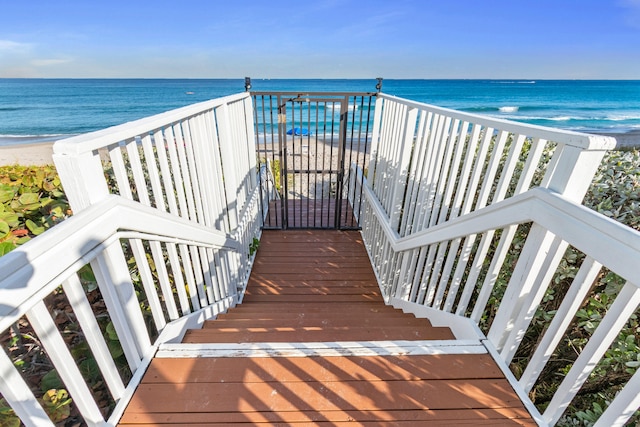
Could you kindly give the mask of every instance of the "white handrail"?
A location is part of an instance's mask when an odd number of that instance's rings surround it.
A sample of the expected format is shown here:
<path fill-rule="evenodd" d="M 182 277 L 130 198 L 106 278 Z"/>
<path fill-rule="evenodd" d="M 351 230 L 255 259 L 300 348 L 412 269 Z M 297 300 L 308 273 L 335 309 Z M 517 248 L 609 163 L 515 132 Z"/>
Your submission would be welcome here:
<path fill-rule="evenodd" d="M 38 237 L 0 258 L 0 282 L 4 283 L 0 291 L 0 330 L 5 330 L 41 299 L 52 292 L 64 280 L 92 259 L 107 246 L 120 237 L 129 237 L 132 231 L 154 237 L 159 241 L 166 241 L 236 251 L 240 250 L 239 242 L 224 234 L 172 216 L 127 200 L 117 196 L 111 196 L 103 202 L 77 214 Z"/>
<path fill-rule="evenodd" d="M 637 266 L 625 261 L 629 259 L 640 259 L 640 232 L 626 226 L 599 213 L 570 201 L 551 190 L 538 187 L 464 216 L 405 237 L 400 237 L 392 228 L 382 213 L 376 197 L 368 186 L 365 179 L 364 192 L 376 216 L 383 219 L 382 229 L 394 252 L 403 252 L 469 235 L 527 222 L 535 222 L 567 241 L 586 254 L 598 253 L 598 261 L 622 276 L 632 278 L 637 272 Z"/>
<path fill-rule="evenodd" d="M 548 189 L 536 188 L 448 222 L 403 238 L 394 231 L 386 214 L 377 201 L 375 195 L 364 179 L 363 184 L 369 223 L 375 222 L 380 232 L 376 234 L 390 249 L 386 260 L 411 255 L 412 251 L 420 250 L 468 236 L 506 228 L 515 224 L 531 223 L 550 233 L 586 255 L 585 268 L 577 276 L 567 298 L 580 294 L 578 300 L 568 300 L 562 305 L 544 337 L 531 359 L 519 384 L 528 391 L 550 356 L 590 288 L 595 276 L 603 266 L 625 279 L 627 283 L 610 309 L 610 313 L 597 330 L 572 368 L 542 418 L 551 425 L 555 424 L 622 327 L 634 313 L 640 302 L 640 283 L 637 276 L 637 261 L 640 257 L 640 233 L 599 213 L 577 204 Z M 500 323 L 497 316 L 487 337 L 489 345 L 498 348 L 498 353 L 508 363 L 518 346 L 549 281 L 530 291 L 536 294 L 522 294 L 518 282 L 510 283 L 500 306 L 511 326 Z M 633 385 L 629 384 L 619 398 L 623 404 L 614 401 L 606 419 L 623 419 L 613 408 L 624 408 L 626 419 L 633 414 Z M 390 280 L 388 275 L 392 270 L 380 264 L 376 269 L 383 282 Z M 393 303 L 399 294 L 404 300 L 410 292 L 399 293 L 382 286 Z M 372 242 L 364 240 L 371 253 Z M 522 277 L 521 273 L 514 272 L 514 276 Z M 406 302 L 401 302 L 402 307 L 406 309 Z M 529 270 L 530 276 L 537 273 Z M 509 299 L 509 288 L 513 296 Z M 452 288 L 448 292 L 458 292 Z M 520 394 L 526 396 L 526 390 Z M 595 269 L 590 266 L 595 262 Z"/>
<path fill-rule="evenodd" d="M 194 104 L 149 117 L 100 130 L 79 135 L 56 142 L 53 148 L 55 154 L 70 155 L 77 155 L 90 152 L 137 135 L 143 134 L 163 127 L 174 122 L 178 119 L 185 119 L 226 104 L 251 97 L 248 93 L 244 92 Z"/>
<path fill-rule="evenodd" d="M 392 303 L 407 309 L 433 313 L 438 310 L 467 317 L 486 329 L 486 345 L 506 369 L 516 352 L 568 247 L 586 257 L 555 317 L 532 353 L 522 379 L 513 383 L 521 396 L 526 396 L 563 336 L 597 275 L 605 268 L 627 280 L 607 317 L 568 373 L 568 378 L 538 421 L 555 424 L 597 362 L 637 307 L 640 295 L 636 261 L 640 258 L 640 233 L 589 209 L 579 205 L 606 150 L 616 146 L 612 138 L 527 125 L 450 110 L 380 94 L 377 99 L 371 158 L 366 180 L 360 170 L 352 171 L 363 195 L 361 219 L 364 241 L 384 295 Z M 605 420 L 615 420 L 620 425 L 633 413 L 635 376 L 606 412 Z M 508 281 L 504 294 L 493 292 L 499 278 Z M 501 299 L 488 306 L 492 294 Z M 489 315 L 486 326 L 479 322 Z"/>
<path fill-rule="evenodd" d="M 517 134 L 534 134 L 538 137 L 585 149 L 594 150 L 611 149 L 615 147 L 615 140 L 610 137 L 541 126 L 516 122 L 508 120 L 454 110 L 402 98 L 382 93 L 379 93 L 378 97 L 403 104 L 410 108 L 429 110 L 436 114 L 452 118 L 452 119 L 474 123 L 481 123 L 485 126 L 510 132 Z"/>

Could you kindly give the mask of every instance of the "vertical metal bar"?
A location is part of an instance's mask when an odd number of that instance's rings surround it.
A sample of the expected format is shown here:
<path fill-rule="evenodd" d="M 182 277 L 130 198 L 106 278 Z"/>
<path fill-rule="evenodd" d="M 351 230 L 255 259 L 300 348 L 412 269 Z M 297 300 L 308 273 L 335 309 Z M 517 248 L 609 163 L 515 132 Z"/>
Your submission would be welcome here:
<path fill-rule="evenodd" d="M 307 101 L 307 130 L 308 130 L 306 138 L 307 140 L 307 148 L 306 152 L 307 164 L 307 202 L 307 210 L 306 227 L 311 227 L 310 218 L 310 208 L 311 190 L 310 183 L 311 185 L 310 175 L 311 171 L 310 158 L 310 136 L 312 127 L 311 126 L 311 101 Z M 314 211 L 314 217 L 315 215 L 315 209 Z"/>
<path fill-rule="evenodd" d="M 342 210 L 342 188 L 343 184 L 342 182 L 344 174 L 344 162 L 346 147 L 346 129 L 348 118 L 348 96 L 345 96 L 341 101 L 339 131 L 339 138 L 338 140 L 339 144 L 337 168 L 336 196 L 335 201 L 336 208 L 335 209 L 335 229 L 341 229 L 341 224 L 340 222 Z"/>
<path fill-rule="evenodd" d="M 279 94 L 277 98 L 278 112 L 278 132 L 279 148 L 281 168 L 280 174 L 281 186 L 281 207 L 282 229 L 288 229 L 288 201 L 287 196 L 288 192 L 287 175 L 287 158 L 286 135 L 286 102 L 282 104 L 282 98 Z"/>
<path fill-rule="evenodd" d="M 274 128 L 277 132 L 277 122 L 278 121 L 274 122 L 274 109 L 276 112 L 276 119 L 278 112 L 276 107 L 275 109 L 273 103 L 274 95 L 269 95 L 269 129 L 271 150 L 272 162 L 272 167 L 276 168 L 276 152 L 275 148 L 276 144 L 275 139 Z M 282 229 L 282 217 L 277 214 L 276 204 L 274 204 L 274 209 L 276 213 L 275 218 L 275 222 L 274 226 L 279 228 L 279 222 Z M 281 177 L 282 160 L 280 155 L 278 155 L 279 160 L 277 164 L 279 176 Z M 279 192 L 275 181 L 273 182 L 274 188 L 274 192 Z M 266 132 L 265 134 L 265 147 L 266 145 Z M 276 97 L 276 104 L 278 101 Z M 265 124 L 267 123 L 265 117 Z"/>
<path fill-rule="evenodd" d="M 332 102 L 332 108 L 331 125 L 330 144 L 329 170 L 329 190 L 328 199 L 330 204 L 331 196 L 331 186 L 333 174 L 333 145 L 334 141 L 335 119 L 335 110 L 336 102 Z M 332 227 L 331 222 L 330 211 L 328 208 L 327 213 L 327 227 Z"/>
<path fill-rule="evenodd" d="M 353 158 L 354 142 L 355 130 L 356 122 L 357 100 L 357 96 L 353 96 L 353 108 L 351 116 L 351 121 L 349 125 L 350 132 L 349 153 L 349 159 L 346 165 L 346 169 L 347 177 L 346 181 L 347 185 L 346 191 L 342 191 L 346 197 L 347 205 L 345 215 L 345 227 L 353 228 L 353 212 L 350 216 L 348 215 L 349 211 L 349 198 L 351 178 L 352 173 L 351 170 L 351 166 Z"/>
<path fill-rule="evenodd" d="M 340 217 L 342 227 L 347 228 L 352 227 L 352 222 L 349 218 L 348 212 L 351 170 L 350 166 L 352 161 L 353 151 L 356 102 L 356 98 L 354 95 L 353 99 L 348 96 L 348 104 L 347 117 L 350 119 L 345 122 L 346 130 L 345 146 L 348 146 L 348 154 L 345 147 L 345 154 L 342 183 L 343 187 L 341 194 L 341 209 L 343 210 L 344 218 Z M 346 200 L 346 207 L 343 205 Z"/>
<path fill-rule="evenodd" d="M 326 163 L 325 156 L 326 158 L 327 130 L 327 103 L 325 100 L 324 104 L 323 123 L 323 133 L 322 156 L 322 172 L 321 181 L 322 179 L 321 188 L 321 199 L 324 199 L 325 195 L 325 179 Z M 323 227 L 324 221 L 324 217 L 321 210 L 320 215 L 320 227 Z"/>
<path fill-rule="evenodd" d="M 313 198 L 317 203 L 318 197 L 318 136 L 318 132 L 320 132 L 319 122 L 320 116 L 320 102 L 316 102 L 316 127 L 315 138 L 314 159 L 313 163 L 314 165 L 315 172 L 313 175 Z M 314 227 L 318 226 L 316 219 L 317 219 L 318 209 L 313 209 L 313 223 Z"/>
<path fill-rule="evenodd" d="M 302 217 L 301 212 L 302 201 L 300 196 L 302 192 L 302 180 L 296 176 L 299 172 L 295 171 L 301 169 L 301 165 L 298 164 L 302 161 L 301 144 L 300 142 L 300 161 L 296 163 L 296 133 L 295 129 L 302 126 L 302 103 L 298 104 L 298 110 L 300 117 L 300 123 L 296 123 L 295 116 L 296 109 L 295 108 L 296 104 L 292 102 L 292 122 L 293 122 L 292 126 L 293 156 L 292 160 L 293 166 L 292 168 L 293 172 L 293 177 L 294 199 L 295 197 L 295 192 L 297 188 L 296 183 L 296 178 L 298 178 L 298 185 L 301 189 L 298 193 L 298 203 L 294 203 L 294 225 L 301 226 Z M 299 212 L 297 225 L 296 225 L 295 212 Z"/>
<path fill-rule="evenodd" d="M 299 143 L 299 149 L 298 166 L 294 169 L 298 169 L 298 184 L 299 188 L 298 197 L 298 216 L 299 220 L 298 225 L 299 228 L 303 227 L 303 218 L 302 214 L 303 200 L 302 196 L 303 192 L 303 179 L 302 172 L 303 164 L 302 141 L 303 113 L 302 100 L 298 104 L 299 121 L 298 126 L 300 129 L 300 133 L 298 141 Z M 294 129 L 294 141 L 296 136 L 295 127 Z"/>

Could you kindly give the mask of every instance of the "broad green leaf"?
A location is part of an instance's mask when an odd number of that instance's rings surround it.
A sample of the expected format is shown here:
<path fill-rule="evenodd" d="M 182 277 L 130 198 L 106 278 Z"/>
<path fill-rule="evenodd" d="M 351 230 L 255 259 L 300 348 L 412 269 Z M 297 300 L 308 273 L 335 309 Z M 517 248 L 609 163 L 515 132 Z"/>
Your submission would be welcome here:
<path fill-rule="evenodd" d="M 55 369 L 50 371 L 42 377 L 40 385 L 41 391 L 46 392 L 47 390 L 54 389 L 63 388 L 64 385 L 58 374 Z"/>
<path fill-rule="evenodd" d="M 39 226 L 33 221 L 29 219 L 25 223 L 30 232 L 31 231 L 34 235 L 37 235 L 42 234 L 45 230 L 44 226 Z"/>
<path fill-rule="evenodd" d="M 16 213 L 8 211 L 3 211 L 5 212 L 0 212 L 0 220 L 2 220 L 6 222 L 11 228 L 17 228 L 19 225 L 19 217 Z"/>
<path fill-rule="evenodd" d="M 125 353 L 124 352 L 119 342 L 120 341 L 115 341 L 109 340 L 108 339 L 107 344 L 111 357 L 115 359 L 123 355 Z"/>
<path fill-rule="evenodd" d="M 0 188 L 0 203 L 4 203 L 13 199 L 15 195 L 15 193 L 14 189 L 6 185 L 1 185 Z"/>
<path fill-rule="evenodd" d="M 19 202 L 23 205 L 28 205 L 35 204 L 39 202 L 39 195 L 36 193 L 29 192 L 31 193 L 25 193 L 21 195 L 18 199 Z"/>
<path fill-rule="evenodd" d="M 100 371 L 97 363 L 94 358 L 88 358 L 79 364 L 80 370 L 84 378 L 92 382 L 96 380 L 100 377 Z"/>

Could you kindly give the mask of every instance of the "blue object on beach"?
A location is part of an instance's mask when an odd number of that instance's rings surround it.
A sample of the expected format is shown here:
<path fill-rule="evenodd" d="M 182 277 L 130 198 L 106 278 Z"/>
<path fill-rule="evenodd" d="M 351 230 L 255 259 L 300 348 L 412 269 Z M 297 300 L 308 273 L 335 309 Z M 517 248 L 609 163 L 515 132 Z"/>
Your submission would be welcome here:
<path fill-rule="evenodd" d="M 297 127 L 295 128 L 290 129 L 287 131 L 287 135 L 304 136 L 310 136 L 311 132 L 306 128 L 301 128 Z"/>

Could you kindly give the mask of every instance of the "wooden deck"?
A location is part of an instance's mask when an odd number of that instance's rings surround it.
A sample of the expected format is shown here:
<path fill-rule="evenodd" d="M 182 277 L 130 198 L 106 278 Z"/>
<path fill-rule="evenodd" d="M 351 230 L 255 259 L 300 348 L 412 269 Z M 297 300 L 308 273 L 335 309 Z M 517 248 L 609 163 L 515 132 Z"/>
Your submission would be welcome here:
<path fill-rule="evenodd" d="M 152 362 L 121 420 L 120 425 L 298 425 L 339 426 L 492 425 L 536 425 L 489 354 L 410 354 L 390 350 L 381 343 L 392 341 L 404 346 L 409 342 L 456 339 L 448 328 L 433 327 L 427 319 L 418 319 L 384 304 L 358 232 L 318 231 L 264 231 L 244 302 L 216 320 L 206 322 L 202 329 L 188 331 L 184 338 L 185 343 L 251 343 L 256 349 L 288 343 L 297 350 L 266 356 L 258 351 L 238 357 L 228 354 L 222 357 L 156 358 Z M 341 350 L 340 343 L 361 342 L 369 353 L 357 356 Z"/>

